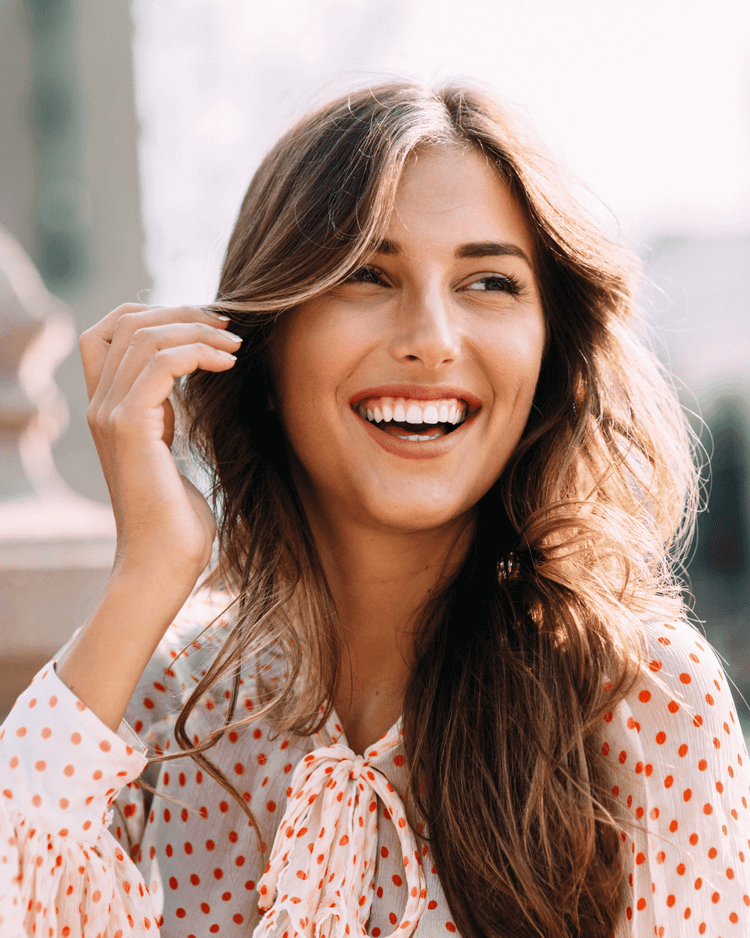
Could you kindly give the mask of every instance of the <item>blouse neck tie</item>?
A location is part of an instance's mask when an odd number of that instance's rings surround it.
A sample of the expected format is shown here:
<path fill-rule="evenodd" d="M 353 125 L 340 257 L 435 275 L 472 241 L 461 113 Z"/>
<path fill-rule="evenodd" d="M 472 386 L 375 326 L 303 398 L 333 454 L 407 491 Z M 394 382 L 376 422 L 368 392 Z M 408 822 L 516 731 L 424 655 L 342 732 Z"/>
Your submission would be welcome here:
<path fill-rule="evenodd" d="M 388 780 L 369 760 L 398 745 L 401 730 L 396 726 L 362 757 L 337 742 L 316 749 L 304 757 L 295 769 L 285 812 L 276 834 L 267 868 L 259 882 L 260 910 L 265 913 L 252 938 L 353 938 L 366 935 L 365 926 L 369 918 L 375 888 L 373 880 L 377 861 L 377 796 L 384 802 L 384 816 L 394 824 L 402 849 L 408 898 L 402 919 L 391 935 L 406 938 L 415 931 L 426 902 L 426 883 L 415 839 L 406 818 L 403 802 Z"/>

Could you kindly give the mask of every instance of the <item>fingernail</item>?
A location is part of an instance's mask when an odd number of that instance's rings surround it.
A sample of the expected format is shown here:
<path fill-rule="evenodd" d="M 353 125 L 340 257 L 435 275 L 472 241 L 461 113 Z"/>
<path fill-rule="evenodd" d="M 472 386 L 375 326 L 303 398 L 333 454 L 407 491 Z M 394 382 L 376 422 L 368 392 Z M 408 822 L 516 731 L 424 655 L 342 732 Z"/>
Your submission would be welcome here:
<path fill-rule="evenodd" d="M 220 320 L 226 322 L 230 322 L 230 317 L 226 315 L 222 314 L 206 309 L 204 309 L 203 312 L 212 317 Z"/>
<path fill-rule="evenodd" d="M 224 330 L 224 335 L 237 342 L 243 342 L 242 338 L 233 333 L 228 331 L 229 330 Z"/>
<path fill-rule="evenodd" d="M 230 353 L 223 350 L 217 350 L 219 349 L 215 350 L 221 355 L 226 357 L 234 361 L 236 361 L 236 356 Z"/>

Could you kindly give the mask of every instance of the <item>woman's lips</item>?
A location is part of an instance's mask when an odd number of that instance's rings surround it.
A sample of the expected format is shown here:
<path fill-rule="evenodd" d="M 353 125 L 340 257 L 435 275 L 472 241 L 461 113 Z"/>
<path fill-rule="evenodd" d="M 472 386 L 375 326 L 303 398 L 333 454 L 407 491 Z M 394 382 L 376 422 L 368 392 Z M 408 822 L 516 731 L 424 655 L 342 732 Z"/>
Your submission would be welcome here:
<path fill-rule="evenodd" d="M 369 398 L 379 398 L 388 397 L 410 399 L 416 401 L 435 401 L 441 399 L 454 399 L 466 402 L 470 411 L 478 410 L 482 405 L 482 401 L 474 394 L 465 389 L 452 386 L 430 386 L 399 384 L 389 384 L 365 389 L 354 394 L 349 402 L 354 409 L 358 408 L 359 403 Z"/>

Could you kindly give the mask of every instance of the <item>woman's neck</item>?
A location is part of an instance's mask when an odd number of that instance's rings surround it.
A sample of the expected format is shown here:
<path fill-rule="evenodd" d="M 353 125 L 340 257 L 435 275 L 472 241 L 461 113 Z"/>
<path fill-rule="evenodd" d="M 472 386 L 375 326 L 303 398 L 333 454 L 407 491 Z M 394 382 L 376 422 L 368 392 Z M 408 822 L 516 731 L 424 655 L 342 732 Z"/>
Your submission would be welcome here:
<path fill-rule="evenodd" d="M 312 518 L 311 527 L 347 642 L 349 655 L 343 657 L 340 682 L 335 694 L 334 702 L 350 746 L 360 753 L 381 736 L 401 714 L 404 694 L 414 666 L 415 618 L 436 588 L 455 572 L 465 556 L 473 531 L 471 519 L 460 519 L 438 530 L 423 532 L 409 532 L 364 528 L 354 523 Z"/>

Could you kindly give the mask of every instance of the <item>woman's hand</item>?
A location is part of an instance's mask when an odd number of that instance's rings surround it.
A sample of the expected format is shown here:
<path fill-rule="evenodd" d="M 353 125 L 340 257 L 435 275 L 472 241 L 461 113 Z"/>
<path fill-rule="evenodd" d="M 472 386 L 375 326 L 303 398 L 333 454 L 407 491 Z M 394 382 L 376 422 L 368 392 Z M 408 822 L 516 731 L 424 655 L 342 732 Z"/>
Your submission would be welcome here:
<path fill-rule="evenodd" d="M 114 573 L 143 575 L 156 572 L 190 582 L 188 593 L 209 561 L 216 525 L 211 509 L 197 489 L 178 472 L 170 448 L 174 433 L 174 412 L 168 397 L 177 378 L 201 369 L 217 372 L 231 369 L 240 340 L 224 330 L 228 321 L 193 307 L 155 307 L 127 304 L 120 306 L 81 336 L 80 345 L 89 400 L 88 420 L 109 489 L 117 526 L 118 542 Z"/>
<path fill-rule="evenodd" d="M 80 345 L 90 403 L 88 418 L 112 499 L 118 538 L 114 570 L 95 612 L 58 658 L 57 674 L 102 721 L 116 730 L 145 666 L 209 560 L 216 524 L 211 509 L 196 488 L 179 473 L 170 450 L 174 429 L 174 413 L 168 398 L 176 379 L 199 369 L 217 372 L 231 369 L 240 340 L 225 331 L 227 321 L 195 308 L 150 307 L 127 304 L 116 309 L 81 337 Z"/>

